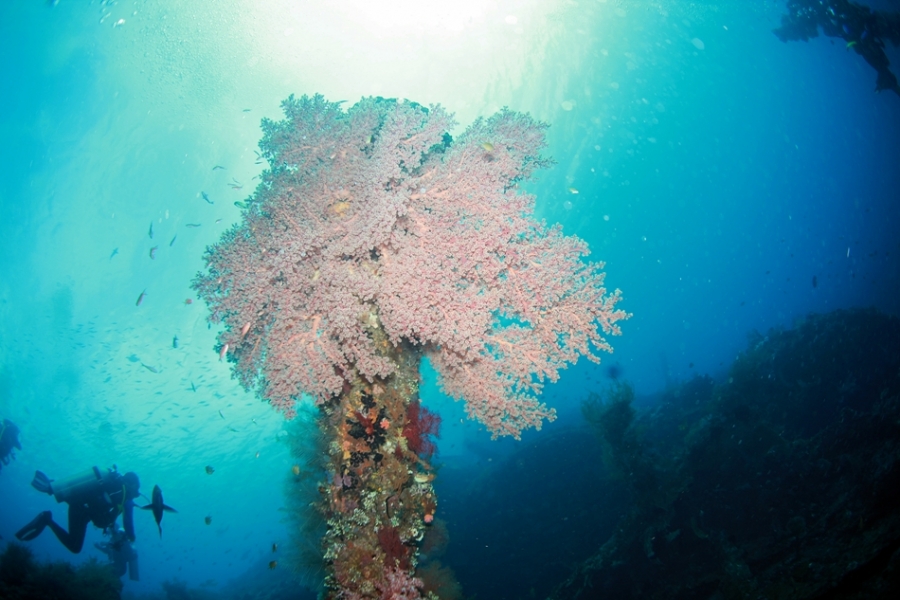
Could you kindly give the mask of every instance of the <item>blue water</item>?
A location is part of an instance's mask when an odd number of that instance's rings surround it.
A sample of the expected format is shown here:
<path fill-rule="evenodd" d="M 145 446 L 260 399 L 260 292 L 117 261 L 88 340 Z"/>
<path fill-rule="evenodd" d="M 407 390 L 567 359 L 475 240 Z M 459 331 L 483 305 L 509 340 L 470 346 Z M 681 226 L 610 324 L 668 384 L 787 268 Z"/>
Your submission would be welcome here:
<path fill-rule="evenodd" d="M 526 444 L 578 420 L 580 399 L 606 382 L 606 368 L 614 363 L 644 396 L 700 373 L 722 378 L 751 331 L 789 325 L 811 312 L 872 306 L 895 316 L 900 308 L 900 96 L 874 92 L 875 72 L 840 40 L 781 43 L 771 32 L 781 13 L 781 3 L 695 2 L 612 2 L 547 3 L 535 11 L 502 1 L 441 26 L 410 4 L 409 20 L 379 21 L 351 2 L 330 8 L 293 3 L 136 1 L 80 2 L 63 0 L 54 6 L 36 1 L 3 2 L 0 12 L 0 415 L 19 424 L 23 449 L 0 475 L 0 545 L 39 511 L 50 509 L 63 522 L 65 508 L 28 486 L 36 468 L 60 478 L 96 465 L 137 471 L 146 495 L 158 483 L 178 513 L 165 515 L 161 538 L 148 512 L 136 515 L 142 581 L 126 583 L 126 592 L 153 592 L 172 577 L 214 589 L 236 576 L 278 577 L 269 567 L 273 542 L 289 546 L 282 487 L 292 465 L 281 418 L 238 386 L 213 349 L 215 334 L 189 285 L 205 248 L 241 216 L 235 205 L 255 187 L 260 118 L 280 118 L 278 103 L 289 94 L 324 93 L 331 101 L 377 95 L 443 103 L 464 125 L 505 105 L 549 122 L 548 151 L 557 163 L 531 184 L 539 216 L 588 241 L 594 260 L 606 261 L 607 286 L 623 290 L 622 308 L 634 314 L 600 367 L 582 360 L 544 393 L 561 421 L 525 435 Z M 444 417 L 439 460 L 457 472 L 516 450 L 513 441 L 495 442 L 438 392 L 426 371 L 424 400 Z M 102 535 L 90 527 L 84 552 L 72 558 L 49 532 L 29 544 L 39 558 L 87 560 Z M 449 507 L 460 489 L 438 485 Z"/>

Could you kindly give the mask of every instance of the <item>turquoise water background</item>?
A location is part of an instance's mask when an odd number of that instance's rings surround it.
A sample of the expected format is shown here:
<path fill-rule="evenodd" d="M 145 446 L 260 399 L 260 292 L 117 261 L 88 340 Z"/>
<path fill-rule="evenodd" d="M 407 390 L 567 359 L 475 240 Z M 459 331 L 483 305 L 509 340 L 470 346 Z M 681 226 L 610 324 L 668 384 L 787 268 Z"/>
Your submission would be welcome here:
<path fill-rule="evenodd" d="M 41 2 L 7 1 L 0 6 L 0 415 L 19 424 L 24 448 L 0 474 L 0 534 L 5 540 L 42 509 L 64 522 L 63 508 L 28 485 L 36 468 L 60 478 L 96 465 L 138 471 L 145 495 L 158 483 L 178 513 L 166 515 L 161 539 L 149 514 L 136 515 L 142 582 L 126 582 L 126 590 L 146 593 L 172 577 L 212 587 L 248 570 L 269 578 L 272 542 L 286 544 L 282 487 L 292 465 L 279 416 L 237 386 L 213 349 L 216 330 L 207 328 L 205 308 L 189 289 L 204 252 L 241 214 L 234 204 L 251 194 L 260 169 L 255 152 L 261 117 L 280 118 L 279 102 L 290 94 L 321 93 L 333 101 L 379 95 L 440 104 L 457 113 L 461 131 L 473 119 L 508 105 L 550 123 L 548 152 L 557 162 L 528 186 L 537 196 L 537 214 L 590 242 L 592 259 L 606 261 L 608 286 L 624 290 L 623 308 L 634 314 L 601 366 L 582 361 L 545 393 L 564 421 L 576 419 L 581 398 L 605 384 L 607 366 L 615 364 L 643 395 L 701 372 L 721 377 L 752 331 L 790 325 L 808 313 L 869 305 L 897 315 L 900 295 L 900 97 L 874 93 L 875 72 L 838 39 L 782 44 L 771 32 L 781 13 L 781 3 L 630 1 L 443 3 L 404 3 L 200 1 Z M 488 443 L 488 434 L 463 418 L 461 407 L 440 396 L 426 370 L 425 401 L 444 417 L 440 460 L 458 466 L 472 459 L 467 448 Z M 72 558 L 47 532 L 30 545 L 41 558 Z M 100 533 L 91 529 L 79 561 L 95 555 Z"/>

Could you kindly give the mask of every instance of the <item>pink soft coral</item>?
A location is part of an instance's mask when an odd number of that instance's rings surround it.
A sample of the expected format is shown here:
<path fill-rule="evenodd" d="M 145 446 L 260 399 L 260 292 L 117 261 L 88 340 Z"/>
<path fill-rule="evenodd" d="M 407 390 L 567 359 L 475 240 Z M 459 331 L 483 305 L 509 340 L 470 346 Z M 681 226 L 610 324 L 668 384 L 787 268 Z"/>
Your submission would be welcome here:
<path fill-rule="evenodd" d="M 603 335 L 620 334 L 617 322 L 629 316 L 615 308 L 621 293 L 606 293 L 602 263 L 586 263 L 587 244 L 531 217 L 535 198 L 518 190 L 518 184 L 548 162 L 538 154 L 544 145 L 544 127 L 527 116 L 505 110 L 471 125 L 457 141 L 449 140 L 453 119 L 441 107 L 367 97 L 346 111 L 318 96 L 284 101 L 285 121 L 264 121 L 261 147 L 270 164 L 241 221 L 206 252 L 207 272 L 199 274 L 193 285 L 227 327 L 218 338 L 242 383 L 291 416 L 295 399 L 304 391 L 321 401 L 338 394 L 354 371 L 369 379 L 388 376 L 395 366 L 376 352 L 369 330 L 380 326 L 394 344 L 421 344 L 430 357 L 446 393 L 466 400 L 468 415 L 483 422 L 493 434 L 519 436 L 523 428 L 536 427 L 555 413 L 537 400 L 545 380 L 556 381 L 560 370 L 583 355 L 599 362 L 597 352 L 613 350 Z"/>

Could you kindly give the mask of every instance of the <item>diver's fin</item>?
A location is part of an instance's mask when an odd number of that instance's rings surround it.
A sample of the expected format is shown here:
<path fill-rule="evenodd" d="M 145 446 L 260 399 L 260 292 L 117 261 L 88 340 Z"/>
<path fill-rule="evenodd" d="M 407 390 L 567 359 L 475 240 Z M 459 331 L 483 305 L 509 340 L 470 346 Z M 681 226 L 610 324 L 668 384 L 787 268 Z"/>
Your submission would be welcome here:
<path fill-rule="evenodd" d="M 45 511 L 40 513 L 29 523 L 14 534 L 21 541 L 29 541 L 34 539 L 40 535 L 52 519 L 52 513 L 49 511 Z"/>
<path fill-rule="evenodd" d="M 40 492 L 52 495 L 51 479 L 42 472 L 37 470 L 30 485 Z"/>

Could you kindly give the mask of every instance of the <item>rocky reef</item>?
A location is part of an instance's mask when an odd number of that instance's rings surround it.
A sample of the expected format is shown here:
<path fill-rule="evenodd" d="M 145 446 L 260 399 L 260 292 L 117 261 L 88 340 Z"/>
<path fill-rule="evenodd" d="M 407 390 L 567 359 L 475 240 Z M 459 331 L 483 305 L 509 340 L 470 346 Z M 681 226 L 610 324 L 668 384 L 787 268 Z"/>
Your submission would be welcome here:
<path fill-rule="evenodd" d="M 721 383 L 702 376 L 668 390 L 662 403 L 642 413 L 632 406 L 633 392 L 628 383 L 616 383 L 604 394 L 591 396 L 582 409 L 603 442 L 605 462 L 631 494 L 631 508 L 596 554 L 579 565 L 550 595 L 554 600 L 607 597 L 625 599 L 736 598 L 799 599 L 900 597 L 900 320 L 872 310 L 846 310 L 808 317 L 793 328 L 754 335 Z"/>

